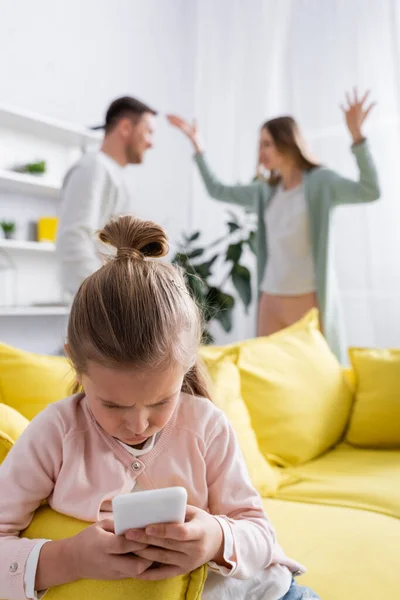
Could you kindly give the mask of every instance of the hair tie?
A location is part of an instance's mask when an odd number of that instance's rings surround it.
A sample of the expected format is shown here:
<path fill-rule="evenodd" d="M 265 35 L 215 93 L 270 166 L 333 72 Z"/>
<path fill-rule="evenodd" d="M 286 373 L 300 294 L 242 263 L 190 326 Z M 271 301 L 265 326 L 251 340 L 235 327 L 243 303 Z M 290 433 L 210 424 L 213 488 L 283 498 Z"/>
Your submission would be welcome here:
<path fill-rule="evenodd" d="M 144 257 L 143 253 L 139 250 L 135 248 L 123 247 L 122 247 L 118 249 L 116 257 L 118 259 L 131 259 L 142 260 L 145 258 Z"/>

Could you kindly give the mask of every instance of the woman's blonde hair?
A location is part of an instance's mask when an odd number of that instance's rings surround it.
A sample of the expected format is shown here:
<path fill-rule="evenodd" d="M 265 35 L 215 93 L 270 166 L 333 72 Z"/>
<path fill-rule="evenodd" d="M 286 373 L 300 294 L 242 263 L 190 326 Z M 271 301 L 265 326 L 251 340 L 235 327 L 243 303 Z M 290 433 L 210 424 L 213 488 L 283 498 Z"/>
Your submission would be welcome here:
<path fill-rule="evenodd" d="M 313 158 L 307 147 L 305 140 L 297 123 L 293 117 L 289 116 L 282 116 L 267 121 L 262 125 L 261 130 L 266 129 L 270 134 L 274 141 L 275 145 L 279 152 L 291 156 L 294 161 L 296 166 L 304 170 L 308 170 L 321 166 Z M 280 174 L 272 170 L 267 181 L 271 185 L 276 185 L 280 180 Z"/>
<path fill-rule="evenodd" d="M 89 361 L 113 368 L 126 368 L 151 369 L 177 362 L 183 366 L 186 373 L 181 391 L 208 397 L 207 379 L 197 357 L 202 334 L 202 321 L 199 309 L 187 290 L 183 275 L 177 267 L 158 260 L 168 253 L 168 239 L 165 231 L 159 225 L 130 216 L 124 216 L 111 221 L 99 233 L 100 240 L 116 249 L 115 257 L 107 259 L 106 263 L 83 282 L 73 302 L 68 325 L 68 354 L 78 374 L 86 372 Z"/>

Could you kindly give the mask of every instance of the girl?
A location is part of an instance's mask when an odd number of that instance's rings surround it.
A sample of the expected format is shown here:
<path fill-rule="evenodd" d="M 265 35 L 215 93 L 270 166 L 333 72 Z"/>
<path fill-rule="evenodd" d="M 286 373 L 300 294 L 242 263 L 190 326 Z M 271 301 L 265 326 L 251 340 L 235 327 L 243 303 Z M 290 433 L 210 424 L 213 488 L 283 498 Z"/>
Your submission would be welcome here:
<path fill-rule="evenodd" d="M 276 541 L 274 530 L 263 512 L 260 498 L 251 484 L 232 429 L 221 411 L 212 405 L 196 359 L 201 336 L 201 319 L 196 305 L 186 290 L 184 279 L 175 267 L 157 260 L 168 252 L 166 233 L 156 225 L 129 216 L 110 222 L 100 233 L 100 240 L 116 248 L 116 256 L 83 282 L 72 304 L 66 349 L 84 391 L 51 405 L 34 419 L 8 455 L 0 470 L 0 597 L 9 599 L 34 598 L 46 589 L 82 578 L 105 579 L 139 578 L 151 580 L 167 578 L 190 571 L 205 563 L 210 567 L 203 598 L 247 598 L 275 600 L 317 597 L 294 582 L 293 575 L 303 572 L 301 565 L 286 557 Z M 156 526 L 118 536 L 114 535 L 110 501 L 119 493 L 181 485 L 187 489 L 189 499 L 185 524 Z M 58 541 L 19 539 L 18 534 L 27 526 L 44 498 L 55 511 L 94 523 L 74 537 Z M 153 562 L 161 564 L 149 570 Z"/>
<path fill-rule="evenodd" d="M 258 335 L 269 335 L 295 322 L 313 307 L 318 306 L 327 341 L 339 359 L 345 359 L 345 345 L 343 337 L 334 274 L 330 258 L 329 243 L 331 208 L 337 205 L 370 202 L 378 199 L 380 194 L 375 167 L 362 131 L 362 126 L 373 105 L 365 108 L 368 92 L 359 100 L 356 89 L 353 100 L 347 95 L 348 107 L 342 107 L 353 142 L 352 150 L 356 158 L 360 174 L 359 182 L 347 180 L 335 172 L 320 166 L 309 155 L 297 124 L 292 117 L 280 117 L 263 123 L 260 134 L 259 161 L 261 169 L 270 171 L 268 179 L 258 176 L 252 185 L 223 185 L 212 173 L 206 161 L 196 123 L 190 124 L 179 117 L 170 115 L 168 121 L 181 130 L 191 141 L 196 153 L 195 159 L 209 194 L 216 199 L 237 204 L 255 210 L 258 216 L 258 280 L 260 291 L 258 326 Z"/>

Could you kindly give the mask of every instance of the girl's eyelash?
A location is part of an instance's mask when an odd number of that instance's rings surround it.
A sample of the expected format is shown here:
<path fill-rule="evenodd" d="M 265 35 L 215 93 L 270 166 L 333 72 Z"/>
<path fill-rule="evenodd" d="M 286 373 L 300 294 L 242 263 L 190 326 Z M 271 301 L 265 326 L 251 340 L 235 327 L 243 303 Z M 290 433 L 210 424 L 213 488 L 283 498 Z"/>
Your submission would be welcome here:
<path fill-rule="evenodd" d="M 111 405 L 103 402 L 101 403 L 104 408 L 111 409 L 116 409 L 125 408 L 121 406 Z M 158 404 L 153 407 L 155 408 L 162 408 L 169 404 L 169 400 L 166 400 L 166 401 L 159 403 Z"/>

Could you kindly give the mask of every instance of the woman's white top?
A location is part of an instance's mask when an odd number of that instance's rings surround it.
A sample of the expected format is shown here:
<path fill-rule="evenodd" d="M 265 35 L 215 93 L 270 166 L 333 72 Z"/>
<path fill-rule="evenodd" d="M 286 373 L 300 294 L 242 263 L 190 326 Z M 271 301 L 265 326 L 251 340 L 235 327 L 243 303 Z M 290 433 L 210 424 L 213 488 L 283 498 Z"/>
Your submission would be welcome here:
<path fill-rule="evenodd" d="M 268 249 L 268 259 L 261 287 L 261 291 L 269 294 L 294 296 L 314 292 L 316 288 L 315 266 L 312 253 L 310 229 L 310 222 L 303 184 L 285 191 L 280 183 L 265 212 Z"/>

